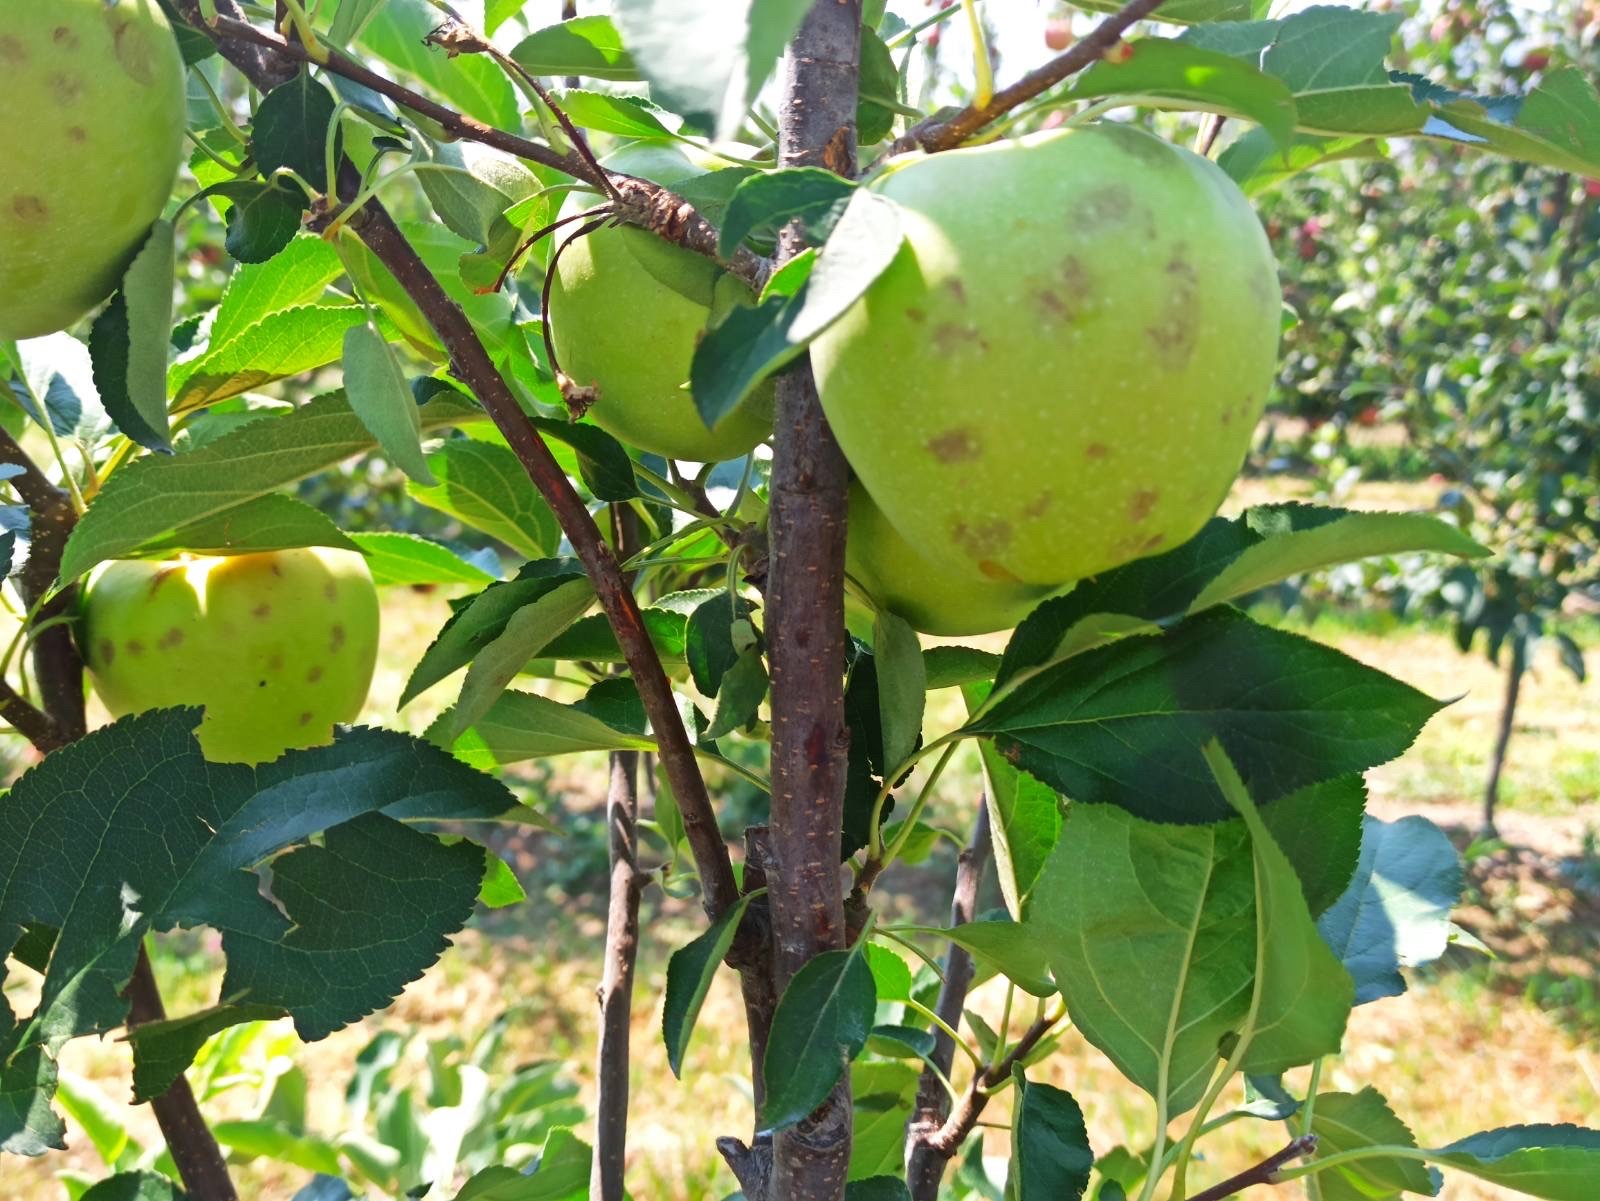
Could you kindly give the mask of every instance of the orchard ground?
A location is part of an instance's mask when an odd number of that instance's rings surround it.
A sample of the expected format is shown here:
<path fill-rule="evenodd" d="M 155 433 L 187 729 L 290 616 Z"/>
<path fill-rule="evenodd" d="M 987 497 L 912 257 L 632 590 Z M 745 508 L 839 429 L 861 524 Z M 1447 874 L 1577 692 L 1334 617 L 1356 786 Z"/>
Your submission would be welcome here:
<path fill-rule="evenodd" d="M 1600 696 L 1542 657 L 1521 703 L 1499 821 L 1507 850 L 1472 846 L 1479 798 L 1500 705 L 1501 678 L 1481 654 L 1459 655 L 1445 628 L 1326 613 L 1315 622 L 1315 635 L 1440 697 L 1462 697 L 1431 723 L 1407 756 L 1372 773 L 1373 813 L 1385 818 L 1420 812 L 1443 825 L 1470 857 L 1469 884 L 1460 920 L 1497 952 L 1494 960 L 1457 949 L 1428 974 L 1412 974 L 1409 993 L 1355 1010 L 1349 1044 L 1360 1049 L 1325 1073 L 1323 1088 L 1379 1087 L 1427 1146 L 1468 1130 L 1526 1121 L 1594 1122 L 1600 1098 Z M 595 1022 L 593 963 L 602 932 L 604 845 L 599 823 L 605 765 L 597 756 L 516 773 L 572 833 L 505 840 L 499 846 L 523 880 L 530 899 L 481 921 L 387 1012 L 339 1033 L 299 1060 L 310 1079 L 309 1126 L 333 1136 L 355 1052 L 379 1029 L 470 1038 L 508 1008 L 521 1007 L 498 1067 L 557 1057 L 592 1101 Z M 697 905 L 647 893 L 635 1018 L 629 1182 L 633 1196 L 659 1201 L 702 1201 L 732 1192 L 733 1178 L 709 1152 L 712 1135 L 749 1131 L 749 1101 L 722 1081 L 744 1079 L 742 1013 L 731 972 L 718 976 L 679 1081 L 668 1071 L 659 1031 L 666 956 L 703 927 Z M 380 662 L 364 719 L 419 731 L 450 699 L 452 684 L 440 685 L 396 716 L 393 706 L 411 667 L 448 612 L 445 592 L 387 592 Z M 1083 1098 L 1095 1147 L 1103 1151 L 1148 1129 L 1152 1104 L 1070 1030 L 1042 1070 Z M 129 1064 L 124 1043 L 83 1039 L 67 1046 L 63 1067 L 98 1084 L 117 1117 L 148 1146 L 159 1140 L 150 1110 L 122 1108 Z M 156 963 L 171 1012 L 185 1013 L 213 1001 L 220 970 L 214 939 L 204 933 L 176 940 Z M 954 851 L 940 848 L 920 867 L 897 866 L 880 891 L 890 919 L 944 921 Z M 41 1161 L 5 1160 L 0 1192 L 9 1201 L 51 1201 L 64 1195 L 55 1171 L 99 1168 L 89 1141 L 73 1126 L 70 1152 Z M 1271 1153 L 1285 1141 L 1281 1125 L 1239 1121 L 1223 1132 L 1197 1186 Z M 305 1170 L 259 1159 L 235 1172 L 245 1201 L 285 1198 L 308 1177 Z M 1344 500 L 1358 507 L 1425 507 L 1433 497 L 1427 485 L 1371 484 Z M 979 790 L 975 755 L 958 757 L 939 792 L 946 807 L 971 805 Z M 1309 495 L 1305 484 L 1243 481 L 1229 506 Z M 1444 1201 L 1482 1201 L 1514 1195 L 1457 1175 L 1444 1186 Z M 209 1117 L 246 1116 L 260 1097 L 241 1087 L 208 1106 Z M 992 982 L 978 991 L 972 1006 L 993 1023 L 1000 1018 L 1004 987 Z M 28 972 L 16 970 L 5 985 L 14 1009 L 28 1010 Z M 1600 671 L 1599 625 L 1582 640 L 1591 673 Z M 1005 1155 L 1005 1131 L 988 1131 L 990 1154 Z M 952 721 L 958 701 L 947 692 L 932 698 L 950 709 L 935 720 Z M 421 1039 L 405 1070 L 423 1072 Z M 1296 1199 L 1297 1188 L 1285 1185 L 1270 1195 Z M 991 883 L 980 908 L 999 903 Z"/>

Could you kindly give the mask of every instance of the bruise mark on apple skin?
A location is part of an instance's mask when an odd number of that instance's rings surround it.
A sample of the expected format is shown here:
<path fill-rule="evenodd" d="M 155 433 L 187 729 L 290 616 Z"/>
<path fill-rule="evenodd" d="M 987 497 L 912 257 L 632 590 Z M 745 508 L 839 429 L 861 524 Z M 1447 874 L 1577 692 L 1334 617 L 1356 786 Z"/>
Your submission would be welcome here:
<path fill-rule="evenodd" d="M 324 582 L 323 589 L 323 595 L 327 600 L 332 601 L 337 600 L 338 591 L 336 582 L 331 579 Z"/>
<path fill-rule="evenodd" d="M 979 563 L 992 559 L 1006 549 L 1012 541 L 1013 531 L 1010 522 L 1003 519 L 992 519 L 973 526 L 959 520 L 950 531 L 952 542 Z"/>
<path fill-rule="evenodd" d="M 56 72 L 49 77 L 48 82 L 57 102 L 64 106 L 75 104 L 82 95 L 84 84 L 83 80 L 64 72 Z"/>
<path fill-rule="evenodd" d="M 75 50 L 80 46 L 80 41 L 74 32 L 67 26 L 59 26 L 52 32 L 52 39 L 56 45 L 61 46 L 69 50 Z"/>
<path fill-rule="evenodd" d="M 0 35 L 0 65 L 11 67 L 18 67 L 28 62 L 30 57 L 28 49 L 18 37 L 8 34 Z"/>
<path fill-rule="evenodd" d="M 302 711 L 299 716 L 297 724 L 302 727 L 309 725 L 313 718 L 312 712 L 308 711 Z"/>
<path fill-rule="evenodd" d="M 1198 295 L 1198 278 L 1194 265 L 1185 255 L 1186 248 L 1180 246 L 1166 264 L 1165 275 L 1170 288 L 1160 319 L 1146 327 L 1146 333 L 1160 362 L 1167 370 L 1178 371 L 1186 367 L 1192 357 L 1198 341 L 1198 324 L 1196 310 Z"/>
<path fill-rule="evenodd" d="M 80 126 L 71 126 L 67 131 L 68 136 L 71 141 L 81 144 L 88 140 L 88 135 L 86 130 Z"/>
<path fill-rule="evenodd" d="M 956 277 L 946 281 L 943 285 L 950 293 L 955 303 L 963 306 L 969 303 L 965 287 L 962 281 Z"/>
<path fill-rule="evenodd" d="M 109 668 L 115 659 L 116 651 L 114 643 L 109 639 L 101 639 L 97 645 L 98 656 L 103 667 Z"/>
<path fill-rule="evenodd" d="M 916 324 L 920 324 L 926 321 L 927 314 L 923 309 L 914 306 L 906 308 L 905 313 L 907 319 Z"/>
<path fill-rule="evenodd" d="M 106 11 L 106 18 L 111 27 L 115 57 L 124 71 L 139 84 L 148 85 L 154 80 L 155 50 L 147 31 L 136 23 L 136 18 L 124 9 L 120 11 L 114 9 Z"/>
<path fill-rule="evenodd" d="M 128 654 L 135 657 L 142 656 L 145 649 L 143 643 L 136 639 L 128 641 L 125 645 L 125 649 Z"/>
<path fill-rule="evenodd" d="M 330 628 L 329 637 L 329 654 L 337 653 L 344 645 L 346 638 L 346 632 L 342 624 L 336 623 Z"/>
<path fill-rule="evenodd" d="M 162 635 L 157 644 L 161 650 L 171 650 L 182 644 L 185 638 L 184 630 L 175 626 L 170 628 Z"/>
<path fill-rule="evenodd" d="M 1134 522 L 1141 522 L 1147 518 L 1159 499 L 1159 491 L 1152 489 L 1142 489 L 1135 492 L 1129 501 L 1128 510 L 1129 519 Z"/>
<path fill-rule="evenodd" d="M 19 221 L 26 224 L 42 224 L 48 217 L 48 208 L 40 197 L 29 194 L 14 195 L 11 205 L 12 212 Z"/>
<path fill-rule="evenodd" d="M 1091 442 L 1085 446 L 1083 453 L 1084 458 L 1093 461 L 1102 461 L 1108 458 L 1111 450 L 1105 444 L 1097 442 Z"/>
<path fill-rule="evenodd" d="M 1021 579 L 1003 565 L 993 560 L 986 559 L 979 562 L 978 566 L 979 570 L 986 578 L 1005 583 L 1021 583 Z"/>
<path fill-rule="evenodd" d="M 1040 493 L 1022 509 L 1025 518 L 1034 519 L 1041 518 L 1053 504 L 1053 493 L 1047 489 Z"/>
<path fill-rule="evenodd" d="M 967 426 L 951 428 L 928 440 L 926 446 L 931 455 L 946 464 L 970 461 L 981 456 L 982 442 L 975 430 Z"/>
<path fill-rule="evenodd" d="M 1131 223 L 1140 213 L 1140 208 L 1135 204 L 1131 191 L 1123 184 L 1110 184 L 1095 188 L 1087 193 L 1071 212 L 1068 225 L 1076 231 L 1091 233 L 1120 224 Z"/>
<path fill-rule="evenodd" d="M 307 684 L 315 684 L 323 677 L 323 669 L 321 665 L 314 665 L 307 671 L 305 679 Z"/>
<path fill-rule="evenodd" d="M 252 608 L 251 612 L 251 616 L 258 620 L 264 620 L 271 615 L 272 609 L 271 605 L 267 602 L 263 601 Z"/>

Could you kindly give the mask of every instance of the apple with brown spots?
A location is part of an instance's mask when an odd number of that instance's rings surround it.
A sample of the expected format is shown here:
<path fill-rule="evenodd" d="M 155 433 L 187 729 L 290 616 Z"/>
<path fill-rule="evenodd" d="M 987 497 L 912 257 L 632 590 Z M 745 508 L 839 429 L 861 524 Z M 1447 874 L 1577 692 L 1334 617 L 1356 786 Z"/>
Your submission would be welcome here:
<path fill-rule="evenodd" d="M 257 763 L 274 759 L 288 749 L 328 743 L 334 723 L 356 720 L 371 685 L 378 640 L 379 612 L 375 586 L 362 555 L 341 549 L 304 548 L 224 557 L 190 556 L 167 562 L 129 560 L 113 562 L 94 574 L 86 595 L 79 641 L 97 693 L 113 716 L 172 706 L 204 706 L 206 713 L 197 733 L 205 756 L 215 761 Z"/>
<path fill-rule="evenodd" d="M 901 206 L 906 240 L 894 261 L 850 310 L 811 346 L 823 408 L 851 466 L 888 521 L 919 553 L 966 580 L 1058 586 L 1173 547 L 1190 538 L 1216 510 L 1238 471 L 1274 377 L 1282 305 L 1275 264 L 1264 232 L 1244 196 L 1212 162 L 1130 126 L 1103 123 L 895 162 L 873 186 Z"/>
<path fill-rule="evenodd" d="M 0 341 L 36 337 L 70 326 L 110 294 L 169 196 L 181 158 L 185 119 L 183 64 L 171 30 L 155 0 L 0 0 L 0 287 Z"/>

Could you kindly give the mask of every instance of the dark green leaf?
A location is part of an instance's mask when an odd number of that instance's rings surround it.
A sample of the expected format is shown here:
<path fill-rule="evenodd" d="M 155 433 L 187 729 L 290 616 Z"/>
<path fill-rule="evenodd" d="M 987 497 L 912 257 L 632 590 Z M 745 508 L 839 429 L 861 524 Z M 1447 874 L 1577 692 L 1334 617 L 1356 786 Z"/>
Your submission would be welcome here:
<path fill-rule="evenodd" d="M 1139 815 L 1167 821 L 1210 821 L 1230 813 L 1200 762 L 1199 748 L 1218 737 L 1243 776 L 1248 789 L 1265 803 L 1319 782 L 1372 767 L 1401 753 L 1442 704 L 1329 648 L 1292 634 L 1258 625 L 1234 610 L 1218 607 L 1158 635 L 1132 638 L 1086 653 L 1030 678 L 968 725 L 969 732 L 993 735 L 1006 757 L 1075 801 L 1116 803 Z"/>
<path fill-rule="evenodd" d="M 753 630 L 749 639 L 735 637 L 735 622 L 748 630 L 752 609 L 750 603 L 742 598 L 735 598 L 724 589 L 697 606 L 689 617 L 686 631 L 685 654 L 697 689 L 709 699 L 717 696 L 726 673 L 730 670 L 753 639 Z"/>
<path fill-rule="evenodd" d="M 551 659 L 608 662 L 623 662 L 623 656 L 607 618 L 598 614 L 580 620 L 546 647 L 543 656 Z M 686 616 L 680 611 L 651 607 L 642 610 L 645 630 L 663 661 L 681 663 L 685 660 Z"/>
<path fill-rule="evenodd" d="M 861 1053 L 871 1028 L 876 1001 L 873 978 L 858 945 L 855 949 L 824 952 L 806 963 L 790 981 L 775 1011 L 763 1066 L 767 1097 L 758 1122 L 763 1130 L 780 1130 L 800 1122 L 826 1098 L 842 1077 L 848 1062 Z"/>
<path fill-rule="evenodd" d="M 332 124 L 336 102 L 327 88 L 313 79 L 307 66 L 293 79 L 269 92 L 257 107 L 251 133 L 251 149 L 262 175 L 268 177 L 280 169 L 292 170 L 319 192 L 328 190 L 326 145 Z"/>
<path fill-rule="evenodd" d="M 124 275 L 119 293 L 95 319 L 90 338 L 95 385 L 107 412 L 124 434 L 149 449 L 171 451 L 166 400 L 167 353 L 171 337 L 173 290 L 176 273 L 173 225 L 167 220 L 156 221 Z"/>
<path fill-rule="evenodd" d="M 731 308 L 721 322 L 709 328 L 696 347 L 691 361 L 690 388 L 699 416 L 708 429 L 714 429 L 723 418 L 736 409 L 763 380 L 799 355 L 805 348 L 789 336 L 799 309 L 792 298 L 775 294 L 753 307 L 740 305 Z"/>
<path fill-rule="evenodd" d="M 1345 893 L 1322 915 L 1318 927 L 1355 979 L 1357 1005 L 1406 991 L 1399 968 L 1435 961 L 1447 950 L 1451 932 L 1450 912 L 1460 895 L 1463 877 L 1459 855 L 1447 837 L 1428 819 L 1414 815 L 1389 823 L 1369 816 L 1365 819 L 1358 865 Z"/>
<path fill-rule="evenodd" d="M 242 181 L 216 186 L 209 191 L 227 196 L 232 202 L 227 212 L 224 248 L 239 263 L 260 263 L 271 259 L 289 245 L 300 229 L 305 197 L 289 180 L 269 182 Z"/>
<path fill-rule="evenodd" d="M 830 171 L 818 168 L 791 168 L 750 175 L 741 182 L 732 197 L 722 218 L 719 251 L 723 256 L 730 256 L 748 236 L 758 232 L 772 236 L 792 219 L 804 222 L 813 241 L 823 241 L 830 227 L 825 219 L 841 210 L 856 186 Z"/>
<path fill-rule="evenodd" d="M 876 668 L 883 747 L 883 760 L 889 770 L 906 761 L 920 742 L 926 690 L 925 668 L 918 636 L 908 623 L 891 613 L 880 611 L 874 621 L 874 663 Z"/>
<path fill-rule="evenodd" d="M 483 869 L 482 851 L 468 842 L 446 847 L 379 812 L 405 803 L 467 801 L 503 809 L 511 799 L 502 784 L 468 770 L 420 741 L 391 732 L 364 728 L 339 735 L 331 746 L 293 751 L 260 768 L 205 762 L 193 734 L 198 710 L 164 710 L 123 719 L 52 755 L 17 781 L 0 813 L 0 930 L 14 932 L 35 921 L 61 930 L 32 1017 L 0 1034 L 0 1140 L 10 1150 L 36 1154 L 54 1141 L 44 1103 L 54 1080 L 46 1058 L 71 1038 L 119 1026 L 128 1010 L 121 992 L 146 931 L 208 924 L 221 931 L 227 967 L 220 994 L 291 1012 L 302 1038 L 317 1039 L 386 1003 L 442 953 L 448 936 L 470 917 Z M 272 857 L 271 898 L 251 869 Z M 362 960 L 354 952 L 380 943 L 387 948 L 381 960 Z M 335 958 L 344 966 L 334 978 L 323 969 Z M 303 843 L 318 830 L 326 833 L 320 846 Z"/>
<path fill-rule="evenodd" d="M 169 557 L 176 551 L 216 555 L 260 552 L 307 546 L 326 546 L 357 550 L 357 546 L 322 511 L 286 495 L 272 493 L 180 527 L 169 535 L 146 542 L 138 548 L 142 556 Z"/>
<path fill-rule="evenodd" d="M 866 147 L 878 143 L 892 132 L 897 110 L 892 106 L 899 102 L 899 72 L 891 54 L 883 39 L 874 31 L 863 29 L 859 51 L 859 99 L 857 111 L 857 134 L 859 146 Z"/>
<path fill-rule="evenodd" d="M 1013 921 L 980 921 L 966 923 L 949 929 L 915 926 L 901 928 L 906 932 L 933 934 L 964 947 L 981 963 L 1004 975 L 1024 991 L 1041 998 L 1054 995 L 1058 987 L 1052 979 L 1036 932 L 1024 924 Z"/>
<path fill-rule="evenodd" d="M 1284 1085 L 1281 1075 L 1247 1075 L 1243 1077 L 1244 1093 L 1244 1103 L 1237 1108 L 1239 1112 L 1270 1121 L 1285 1121 L 1301 1109 L 1302 1101 L 1291 1094 Z"/>
<path fill-rule="evenodd" d="M 174 1184 L 168 1177 L 151 1172 L 139 1171 L 118 1174 L 97 1183 L 83 1193 L 78 1201 L 183 1201 L 188 1195 Z"/>
<path fill-rule="evenodd" d="M 1550 1201 L 1593 1201 L 1596 1181 L 1600 1181 L 1600 1131 L 1569 1125 L 1540 1124 L 1511 1126 L 1479 1133 L 1452 1143 L 1435 1153 L 1436 1160 L 1497 1185 Z"/>
<path fill-rule="evenodd" d="M 216 1006 L 164 1021 L 144 1023 L 128 1030 L 128 1038 L 134 1048 L 133 1099 L 136 1105 L 162 1095 L 193 1061 L 207 1039 L 221 1030 L 252 1021 L 270 1021 L 284 1016 L 285 1010 L 276 1006 L 253 1004 Z"/>
<path fill-rule="evenodd" d="M 756 717 L 760 704 L 767 694 L 769 682 L 767 670 L 760 650 L 753 646 L 741 653 L 722 678 L 718 689 L 714 717 L 702 735 L 705 739 L 714 740 L 745 726 Z"/>
<path fill-rule="evenodd" d="M 702 1005 L 716 971 L 731 947 L 740 922 L 752 897 L 746 894 L 703 933 L 671 955 L 668 965 L 662 1023 L 670 1067 L 675 1076 L 681 1077 L 682 1062 Z"/>
<path fill-rule="evenodd" d="M 1315 785 L 1272 802 L 1260 814 L 1273 839 L 1296 868 L 1312 916 L 1321 915 L 1343 894 L 1353 878 L 1361 852 L 1363 819 L 1367 796 L 1364 780 L 1358 773 Z"/>
<path fill-rule="evenodd" d="M 521 41 L 511 52 L 511 56 L 531 74 L 543 76 L 580 76 L 624 82 L 639 80 L 641 76 L 611 19 L 605 16 L 581 16 L 575 19 L 537 30 Z"/>
<path fill-rule="evenodd" d="M 581 479 L 595 499 L 605 501 L 625 501 L 640 495 L 639 485 L 634 472 L 632 461 L 616 438 L 589 422 L 572 422 L 538 417 L 530 419 L 543 435 L 566 444 L 574 450 Z"/>
<path fill-rule="evenodd" d="M 653 750 L 653 740 L 618 729 L 576 705 L 566 705 L 535 694 L 511 691 L 505 693 L 476 724 L 453 744 L 452 751 L 465 762 L 485 770 L 524 760 L 586 751 Z"/>
<path fill-rule="evenodd" d="M 850 1180 L 845 1187 L 844 1201 L 911 1201 L 911 1195 L 906 1182 L 894 1176 L 883 1175 Z"/>
<path fill-rule="evenodd" d="M 427 456 L 428 467 L 439 483 L 429 488 L 408 482 L 407 492 L 422 504 L 448 514 L 502 542 L 526 558 L 535 559 L 553 552 L 560 543 L 560 530 L 553 513 L 530 483 L 515 453 L 504 445 L 455 437 Z"/>
<path fill-rule="evenodd" d="M 1012 1070 L 1018 1098 L 1012 1129 L 1012 1154 L 1006 1196 L 1011 1201 L 1028 1201 L 1041 1196 L 1057 1201 L 1079 1201 L 1087 1187 L 1094 1161 L 1081 1109 L 1070 1093 L 1043 1083 L 1027 1081 L 1020 1064 Z"/>
<path fill-rule="evenodd" d="M 992 680 L 1000 664 L 1000 656 L 977 648 L 954 645 L 940 645 L 924 649 L 925 671 L 928 691 Z"/>
<path fill-rule="evenodd" d="M 936 1043 L 934 1035 L 928 1031 L 914 1027 L 894 1025 L 880 1025 L 872 1029 L 867 1046 L 870 1051 L 893 1058 L 925 1059 L 932 1056 Z"/>
<path fill-rule="evenodd" d="M 988 740 L 978 745 L 986 778 L 985 801 L 990 813 L 992 846 L 1001 892 L 1013 917 L 1020 918 L 1026 900 L 1049 853 L 1058 838 L 1062 823 L 1061 800 L 1051 787 L 1013 766 Z"/>
<path fill-rule="evenodd" d="M 376 10 L 360 35 L 359 44 L 407 76 L 421 82 L 444 97 L 451 105 L 490 125 L 504 129 L 520 128 L 518 93 L 505 72 L 486 55 L 447 56 L 445 52 L 426 43 L 427 36 L 442 20 L 439 10 L 428 0 L 388 0 Z"/>
<path fill-rule="evenodd" d="M 562 93 L 560 103 L 569 118 L 579 127 L 631 138 L 659 138 L 668 135 L 668 131 L 643 98 L 574 89 Z"/>

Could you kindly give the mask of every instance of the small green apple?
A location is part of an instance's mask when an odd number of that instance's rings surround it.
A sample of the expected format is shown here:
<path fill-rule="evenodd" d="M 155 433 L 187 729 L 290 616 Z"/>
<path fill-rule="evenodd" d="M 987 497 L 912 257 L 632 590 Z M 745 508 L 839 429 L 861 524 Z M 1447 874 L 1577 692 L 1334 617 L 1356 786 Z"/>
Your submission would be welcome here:
<path fill-rule="evenodd" d="M 115 717 L 159 707 L 193 705 L 206 707 L 198 735 L 204 754 L 214 761 L 257 763 L 277 758 L 286 749 L 324 744 L 331 738 L 333 723 L 354 721 L 366 698 L 375 666 L 379 619 L 376 591 L 364 558 L 357 552 L 326 548 L 308 548 L 223 557 L 194 556 L 168 562 L 128 560 L 113 562 L 93 575 L 86 594 L 80 643 L 98 695 Z"/>
<path fill-rule="evenodd" d="M 1052 589 L 972 577 L 927 559 L 893 527 L 858 481 L 851 481 L 848 504 L 846 570 L 878 604 L 905 619 L 915 629 L 932 635 L 955 636 L 982 634 L 1014 628 Z"/>
<path fill-rule="evenodd" d="M 1237 472 L 1274 377 L 1280 317 L 1279 283 L 1267 239 L 1246 199 L 1210 161 L 1127 125 L 1103 124 L 905 160 L 874 185 L 901 207 L 906 240 L 892 264 L 845 315 L 812 345 L 812 359 L 826 416 L 850 464 L 893 526 L 923 555 L 972 578 L 1058 586 L 1185 542 L 1216 511 Z"/>
<path fill-rule="evenodd" d="M 185 122 L 184 71 L 177 44 L 156 0 L 0 0 L 0 301 L 0 341 L 36 337 L 62 329 L 83 316 L 117 287 L 119 276 L 168 198 L 181 159 Z"/>
<path fill-rule="evenodd" d="M 581 386 L 597 386 L 599 395 L 589 414 L 597 424 L 633 446 L 671 458 L 710 462 L 740 457 L 771 434 L 773 388 L 765 383 L 712 430 L 706 429 L 687 387 L 692 356 L 710 317 L 754 300 L 745 285 L 704 258 L 636 228 L 608 226 L 570 244 L 560 258 L 550 297 L 551 334 L 562 369 Z M 604 159 L 607 168 L 669 186 L 726 164 L 704 152 L 658 143 L 634 143 Z M 596 204 L 596 197 L 574 194 L 563 207 L 561 216 L 572 215 Z M 570 237 L 571 225 L 554 236 Z"/>

